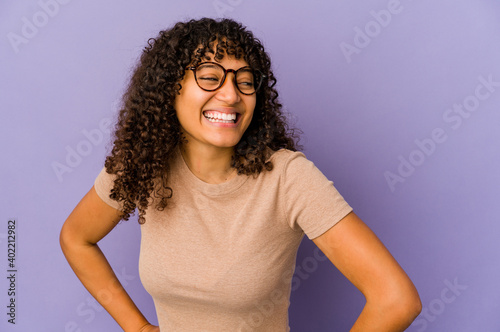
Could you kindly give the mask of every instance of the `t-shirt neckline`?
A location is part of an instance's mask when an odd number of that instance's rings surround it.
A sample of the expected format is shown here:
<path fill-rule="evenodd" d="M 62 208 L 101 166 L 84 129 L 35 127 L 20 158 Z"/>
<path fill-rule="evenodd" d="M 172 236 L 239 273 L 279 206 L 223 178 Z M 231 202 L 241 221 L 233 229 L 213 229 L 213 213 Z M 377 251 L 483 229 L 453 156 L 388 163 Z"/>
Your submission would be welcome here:
<path fill-rule="evenodd" d="M 245 175 L 237 175 L 225 182 L 217 184 L 213 184 L 205 182 L 192 173 L 184 159 L 180 150 L 179 145 L 176 150 L 176 159 L 178 164 L 179 170 L 183 178 L 188 181 L 192 188 L 197 190 L 205 194 L 213 196 L 218 196 L 232 193 L 239 188 L 248 180 L 249 176 Z"/>

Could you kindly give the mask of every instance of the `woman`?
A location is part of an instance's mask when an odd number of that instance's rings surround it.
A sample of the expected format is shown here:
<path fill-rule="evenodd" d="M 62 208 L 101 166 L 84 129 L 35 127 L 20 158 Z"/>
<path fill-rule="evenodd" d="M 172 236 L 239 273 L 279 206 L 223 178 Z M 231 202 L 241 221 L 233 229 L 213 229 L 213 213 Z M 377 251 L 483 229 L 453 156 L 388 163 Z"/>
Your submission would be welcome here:
<path fill-rule="evenodd" d="M 288 309 L 291 281 L 298 247 L 305 233 L 335 265 L 366 297 L 366 304 L 351 331 L 403 331 L 421 311 L 420 299 L 412 282 L 379 240 L 356 215 L 327 178 L 297 150 L 295 132 L 289 129 L 282 115 L 269 58 L 260 42 L 241 25 L 231 20 L 200 19 L 178 24 L 150 41 L 131 80 L 117 124 L 113 149 L 94 185 L 66 220 L 60 235 L 61 247 L 73 270 L 84 285 L 125 331 L 204 331 L 288 331 Z M 141 226 L 141 247 L 139 269 L 142 283 L 154 300 L 160 328 L 149 324 L 122 287 L 97 244 L 121 219 L 127 220 L 137 207 Z"/>

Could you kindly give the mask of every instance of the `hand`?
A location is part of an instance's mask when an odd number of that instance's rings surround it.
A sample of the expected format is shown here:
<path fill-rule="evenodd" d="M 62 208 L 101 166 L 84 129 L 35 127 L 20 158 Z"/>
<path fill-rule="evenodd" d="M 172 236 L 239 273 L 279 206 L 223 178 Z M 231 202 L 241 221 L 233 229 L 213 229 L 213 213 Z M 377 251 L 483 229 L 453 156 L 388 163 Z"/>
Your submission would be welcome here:
<path fill-rule="evenodd" d="M 152 324 L 148 324 L 141 328 L 140 332 L 160 332 L 160 330 L 158 326 L 150 325 Z"/>

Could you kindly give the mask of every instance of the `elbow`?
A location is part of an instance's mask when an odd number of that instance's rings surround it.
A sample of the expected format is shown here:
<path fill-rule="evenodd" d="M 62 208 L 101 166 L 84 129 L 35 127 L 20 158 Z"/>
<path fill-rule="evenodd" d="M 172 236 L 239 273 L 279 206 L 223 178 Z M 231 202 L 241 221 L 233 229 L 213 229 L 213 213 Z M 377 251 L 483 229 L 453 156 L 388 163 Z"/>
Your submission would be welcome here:
<path fill-rule="evenodd" d="M 61 229 L 59 236 L 59 243 L 62 251 L 63 251 L 64 254 L 66 250 L 70 241 L 68 238 L 68 233 L 64 224 L 62 228 Z"/>
<path fill-rule="evenodd" d="M 393 287 L 385 290 L 383 294 L 379 294 L 379 296 L 367 298 L 367 304 L 370 303 L 372 308 L 376 308 L 375 310 L 379 313 L 379 317 L 383 317 L 394 326 L 399 330 L 406 328 L 415 320 L 422 310 L 422 304 L 416 288 L 411 283 L 401 287 Z"/>
<path fill-rule="evenodd" d="M 59 236 L 59 243 L 62 251 L 65 256 L 67 256 L 68 252 L 77 245 L 78 241 L 78 239 L 72 231 L 70 226 L 69 228 L 66 222 L 62 227 Z"/>
<path fill-rule="evenodd" d="M 66 221 L 63 225 L 60 232 L 59 237 L 59 242 L 61 249 L 63 253 L 67 258 L 74 253 L 78 253 L 83 248 L 95 245 L 97 244 L 88 240 L 84 237 L 76 230 Z"/>
<path fill-rule="evenodd" d="M 403 306 L 403 310 L 402 314 L 405 320 L 406 320 L 411 324 L 418 316 L 421 313 L 422 309 L 422 304 L 419 296 L 416 293 L 416 296 L 412 296 L 411 298 L 406 300 Z"/>
<path fill-rule="evenodd" d="M 387 305 L 387 312 L 391 314 L 395 319 L 407 327 L 418 317 L 422 310 L 422 304 L 418 293 L 414 287 L 410 289 L 403 292 L 400 292 L 398 296 L 392 298 L 392 300 Z"/>
<path fill-rule="evenodd" d="M 417 293 L 417 296 L 414 302 L 413 313 L 413 317 L 412 321 L 417 318 L 420 314 L 422 310 L 422 303 L 420 298 Z"/>
<path fill-rule="evenodd" d="M 418 294 L 418 292 L 413 300 L 413 308 L 415 316 L 413 317 L 415 318 L 421 313 L 422 309 L 422 303 L 420 298 Z"/>
<path fill-rule="evenodd" d="M 403 301 L 404 305 L 403 306 L 405 310 L 407 317 L 412 321 L 421 313 L 422 309 L 422 303 L 419 294 L 412 282 L 404 292 Z"/>

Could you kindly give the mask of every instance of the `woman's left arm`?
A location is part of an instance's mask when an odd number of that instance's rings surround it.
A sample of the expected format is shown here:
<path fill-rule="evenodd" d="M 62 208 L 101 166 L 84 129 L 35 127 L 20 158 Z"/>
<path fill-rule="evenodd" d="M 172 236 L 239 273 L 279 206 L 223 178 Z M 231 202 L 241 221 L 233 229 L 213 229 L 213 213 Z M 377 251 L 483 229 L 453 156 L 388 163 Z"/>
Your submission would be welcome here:
<path fill-rule="evenodd" d="M 421 312 L 421 302 L 417 291 L 411 280 L 379 239 L 362 221 L 355 213 L 351 212 L 338 223 L 323 234 L 312 240 L 318 247 L 343 274 L 362 292 L 366 299 L 366 303 L 360 315 L 353 326 L 350 332 L 361 331 L 365 332 L 372 331 L 404 331 Z"/>

